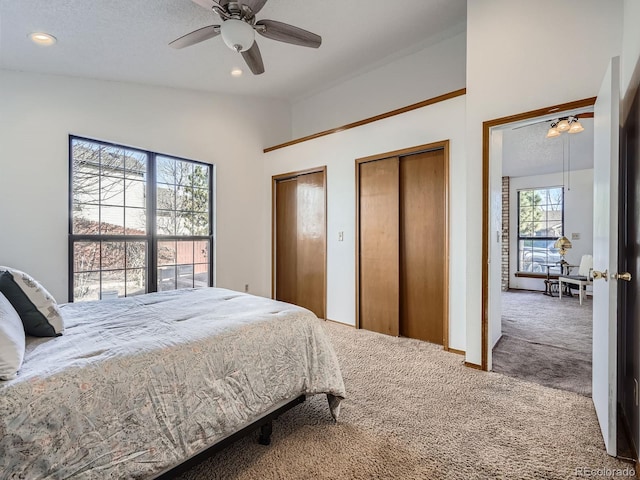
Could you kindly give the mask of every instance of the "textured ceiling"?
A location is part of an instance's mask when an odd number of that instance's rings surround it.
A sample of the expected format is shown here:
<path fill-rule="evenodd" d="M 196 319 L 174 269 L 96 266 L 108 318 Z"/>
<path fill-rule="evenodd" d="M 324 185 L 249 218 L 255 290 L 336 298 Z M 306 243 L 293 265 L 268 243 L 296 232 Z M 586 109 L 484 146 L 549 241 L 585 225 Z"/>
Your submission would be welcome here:
<path fill-rule="evenodd" d="M 512 125 L 503 129 L 503 175 L 513 177 L 536 175 L 555 173 L 563 171 L 563 150 L 565 167 L 574 170 L 593 168 L 593 118 L 584 118 L 579 120 L 585 131 L 575 134 L 569 134 L 565 133 L 558 137 L 547 139 L 546 134 L 550 125 L 546 120 L 541 123 Z"/>
<path fill-rule="evenodd" d="M 318 50 L 285 44 L 257 36 L 267 72 L 260 76 L 252 76 L 239 55 L 225 46 L 219 37 L 182 50 L 175 50 L 166 46 L 169 42 L 195 29 L 220 22 L 216 15 L 187 0 L 0 0 L 0 68 L 149 84 L 218 92 L 294 99 L 302 97 L 380 63 L 464 30 L 466 19 L 466 0 L 403 0 L 396 2 L 385 0 L 270 0 L 258 15 L 258 19 L 273 19 L 292 24 L 321 35 L 324 43 Z M 46 49 L 32 44 L 26 36 L 33 31 L 44 31 L 57 37 L 59 43 Z M 234 79 L 229 72 L 235 67 L 242 67 L 246 75 Z"/>

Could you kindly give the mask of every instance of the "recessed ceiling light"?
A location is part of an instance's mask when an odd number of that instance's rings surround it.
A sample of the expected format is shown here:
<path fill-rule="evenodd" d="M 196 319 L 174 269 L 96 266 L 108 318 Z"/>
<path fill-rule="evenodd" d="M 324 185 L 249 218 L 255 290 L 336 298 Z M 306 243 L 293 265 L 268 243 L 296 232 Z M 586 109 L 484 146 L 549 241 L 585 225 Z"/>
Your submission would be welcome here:
<path fill-rule="evenodd" d="M 50 46 L 56 43 L 56 38 L 49 34 L 42 32 L 34 32 L 29 35 L 29 38 L 35 43 L 42 46 Z"/>
<path fill-rule="evenodd" d="M 243 71 L 241 69 L 237 68 L 234 69 L 230 71 L 232 72 L 230 72 L 232 76 L 237 77 L 241 76 L 243 73 Z"/>

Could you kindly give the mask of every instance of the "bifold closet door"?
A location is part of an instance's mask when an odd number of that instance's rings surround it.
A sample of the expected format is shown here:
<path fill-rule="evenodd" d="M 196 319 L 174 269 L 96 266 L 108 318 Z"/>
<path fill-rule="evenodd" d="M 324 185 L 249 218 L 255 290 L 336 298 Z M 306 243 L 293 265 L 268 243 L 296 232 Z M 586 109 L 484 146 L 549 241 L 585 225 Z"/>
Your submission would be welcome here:
<path fill-rule="evenodd" d="M 399 161 L 397 157 L 359 164 L 359 287 L 359 310 L 360 328 L 395 336 L 399 336 Z"/>
<path fill-rule="evenodd" d="M 297 267 L 297 184 L 296 177 L 275 182 L 276 191 L 275 226 L 276 230 L 275 239 L 275 299 L 290 303 L 296 303 Z"/>
<path fill-rule="evenodd" d="M 275 260 L 274 264 L 275 276 L 274 295 L 276 299 L 301 306 L 310 310 L 320 318 L 325 318 L 326 278 L 326 237 L 325 202 L 325 171 L 318 171 L 275 181 Z"/>
<path fill-rule="evenodd" d="M 296 248 L 297 254 L 296 277 L 297 281 L 296 304 L 304 307 L 312 311 L 320 318 L 325 319 L 325 307 L 326 243 L 325 232 L 326 228 L 325 213 L 325 193 L 324 189 L 325 177 L 324 171 L 297 176 L 297 240 Z"/>
<path fill-rule="evenodd" d="M 447 247 L 446 243 L 447 207 L 447 176 L 444 149 L 430 151 L 406 156 L 400 158 L 400 316 L 400 335 L 443 345 L 443 325 L 446 312 L 446 277 Z"/>

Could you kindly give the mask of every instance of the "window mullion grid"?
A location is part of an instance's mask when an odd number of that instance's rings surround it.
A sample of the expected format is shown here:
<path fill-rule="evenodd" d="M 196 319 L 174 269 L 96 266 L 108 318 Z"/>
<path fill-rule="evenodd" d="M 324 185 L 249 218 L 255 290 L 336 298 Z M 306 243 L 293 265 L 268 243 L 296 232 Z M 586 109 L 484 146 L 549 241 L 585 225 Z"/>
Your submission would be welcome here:
<path fill-rule="evenodd" d="M 102 239 L 98 239 L 99 245 L 99 297 L 100 301 L 102 299 L 103 287 L 103 262 L 103 246 L 104 240 Z"/>
<path fill-rule="evenodd" d="M 213 261 L 214 255 L 214 225 L 216 220 L 215 215 L 214 183 L 215 179 L 214 174 L 214 165 L 208 165 L 208 186 L 209 196 L 208 200 L 209 212 L 209 247 L 208 252 L 209 274 L 209 285 L 214 286 L 214 265 Z"/>
<path fill-rule="evenodd" d="M 149 239 L 148 243 L 147 268 L 148 275 L 147 288 L 148 292 L 157 292 L 157 271 L 158 267 L 157 254 L 158 249 L 157 244 L 157 224 L 156 220 L 157 214 L 156 210 L 157 204 L 156 198 L 157 192 L 156 155 L 151 152 L 147 152 L 147 224 L 147 231 Z"/>
<path fill-rule="evenodd" d="M 69 207 L 69 242 L 68 247 L 70 263 L 69 274 L 69 299 L 73 302 L 74 282 L 74 264 L 75 246 L 77 242 L 86 241 L 98 242 L 99 248 L 99 288 L 101 297 L 103 285 L 103 262 L 104 242 L 119 241 L 124 243 L 124 262 L 125 294 L 126 296 L 129 263 L 127 255 L 127 248 L 130 242 L 145 241 L 147 248 L 145 267 L 147 274 L 147 292 L 157 292 L 158 284 L 158 240 L 193 241 L 206 241 L 208 245 L 209 284 L 213 284 L 213 251 L 214 247 L 213 228 L 214 217 L 213 208 L 214 203 L 213 192 L 213 166 L 176 158 L 175 161 L 186 161 L 204 166 L 208 169 L 209 217 L 209 235 L 187 236 L 180 236 L 176 234 L 169 236 L 159 236 L 157 232 L 157 198 L 158 194 L 157 175 L 157 153 L 137 149 L 137 151 L 145 154 L 147 178 L 145 188 L 147 197 L 145 205 L 147 235 L 126 235 L 126 183 L 126 168 L 125 159 L 126 155 L 123 150 L 123 176 L 124 188 L 123 221 L 123 235 L 103 234 L 102 186 L 103 160 L 104 146 L 122 147 L 110 143 L 70 136 L 69 145 L 70 172 L 69 179 L 70 194 Z M 73 230 L 73 206 L 74 202 L 73 191 L 73 143 L 75 139 L 94 142 L 99 146 L 98 157 L 98 234 L 75 234 Z M 176 263 L 175 280 L 176 289 L 178 280 L 178 270 Z M 195 242 L 193 248 L 193 265 L 195 265 Z M 195 271 L 194 271 L 191 285 L 195 286 Z M 174 205 L 173 214 L 177 214 L 177 205 Z M 192 178 L 192 189 L 195 182 Z M 175 193 L 177 202 L 177 190 Z"/>

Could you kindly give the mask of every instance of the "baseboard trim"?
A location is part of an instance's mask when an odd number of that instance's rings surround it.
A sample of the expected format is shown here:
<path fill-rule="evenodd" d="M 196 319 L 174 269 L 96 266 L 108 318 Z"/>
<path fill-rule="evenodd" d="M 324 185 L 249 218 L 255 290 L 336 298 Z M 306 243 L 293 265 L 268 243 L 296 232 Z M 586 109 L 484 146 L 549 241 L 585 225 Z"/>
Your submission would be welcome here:
<path fill-rule="evenodd" d="M 325 321 L 335 323 L 344 326 L 352 328 L 355 328 L 355 325 L 352 325 L 348 324 L 338 321 L 327 318 L 326 317 Z"/>
<path fill-rule="evenodd" d="M 482 372 L 482 366 L 465 361 L 464 360 L 464 365 L 467 367 L 478 370 L 481 370 Z"/>
<path fill-rule="evenodd" d="M 448 352 L 460 355 L 465 355 L 466 353 L 465 351 L 452 348 L 449 347 L 445 347 L 444 350 Z"/>

